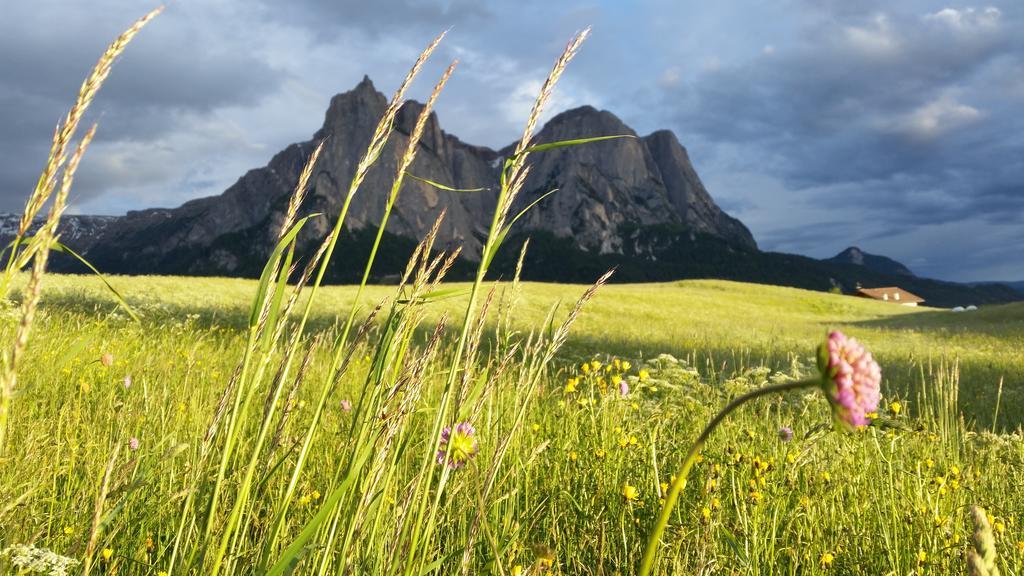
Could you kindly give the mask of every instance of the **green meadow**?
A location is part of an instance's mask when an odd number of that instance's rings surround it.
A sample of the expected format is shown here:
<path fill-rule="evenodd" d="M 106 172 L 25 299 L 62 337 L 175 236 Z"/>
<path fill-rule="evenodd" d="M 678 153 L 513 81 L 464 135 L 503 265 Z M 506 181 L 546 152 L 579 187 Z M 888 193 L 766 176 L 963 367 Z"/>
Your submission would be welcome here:
<path fill-rule="evenodd" d="M 309 254 L 297 238 L 310 217 L 301 210 L 322 146 L 314 148 L 288 202 L 260 280 L 158 277 L 96 277 L 47 275 L 48 254 L 62 250 L 58 228 L 78 165 L 95 131 L 78 134 L 79 123 L 120 53 L 159 9 L 130 26 L 104 53 L 55 133 L 50 156 L 28 201 L 0 280 L 0 572 L 18 574 L 233 574 L 572 575 L 683 574 L 802 575 L 1023 574 L 1024 560 L 1024 304 L 957 314 L 800 290 L 713 281 L 636 285 L 560 285 L 496 281 L 488 269 L 521 213 L 514 212 L 532 155 L 594 139 L 534 144 L 532 134 L 559 78 L 590 32 L 577 33 L 556 61 L 530 113 L 522 139 L 501 167 L 492 216 L 473 283 L 443 283 L 458 254 L 434 251 L 440 220 L 418 245 L 398 286 L 367 286 L 382 235 L 367 255 L 337 254 L 367 262 L 361 286 L 322 286 L 350 204 L 360 185 L 385 148 L 406 90 L 445 34 L 426 47 L 391 100 L 354 172 L 333 225 Z M 411 133 L 377 230 L 384 230 L 436 98 L 456 65 L 452 64 L 436 84 Z M 859 347 L 828 333 L 835 329 L 855 337 L 876 355 L 883 377 Z M 819 361 L 818 347 L 828 338 L 837 349 Z"/>
<path fill-rule="evenodd" d="M 813 371 L 813 349 L 829 329 L 840 329 L 866 343 L 882 364 L 884 401 L 877 425 L 853 434 L 834 430 L 823 394 L 798 393 L 744 407 L 716 433 L 690 477 L 662 549 L 661 573 L 812 574 L 962 573 L 971 534 L 966 507 L 981 503 L 992 515 L 1004 573 L 1018 574 L 1024 566 L 1024 444 L 1019 428 L 1024 410 L 1024 305 L 1007 305 L 961 314 L 785 288 L 717 281 L 689 281 L 663 284 L 603 286 L 585 307 L 561 352 L 546 370 L 519 428 L 510 407 L 523 405 L 521 385 L 510 372 L 475 416 L 480 454 L 455 472 L 437 511 L 437 531 L 429 556 L 437 573 L 458 573 L 468 532 L 481 505 L 487 511 L 468 573 L 633 574 L 662 493 L 686 446 L 716 409 L 740 391 Z M 32 542 L 80 559 L 92 537 L 105 471 L 114 462 L 93 552 L 96 573 L 157 574 L 168 566 L 192 474 L 203 465 L 204 438 L 245 345 L 248 308 L 258 287 L 255 281 L 213 278 L 110 277 L 142 319 L 136 323 L 120 310 L 100 281 L 85 276 L 48 276 L 13 415 L 9 448 L 0 475 L 0 543 Z M 414 479 L 445 370 L 446 342 L 426 371 L 422 403 L 410 417 L 407 445 L 369 507 L 378 525 L 343 562 L 354 573 L 384 573 L 405 490 Z M 312 518 L 336 483 L 335 459 L 345 451 L 351 414 L 340 407 L 343 399 L 357 400 L 372 363 L 365 343 L 329 402 L 310 461 L 302 475 L 283 532 L 293 537 Z M 482 363 L 493 365 L 509 339 L 544 330 L 549 309 L 559 322 L 586 286 L 525 283 L 504 329 L 500 306 L 492 306 L 481 345 Z M 311 417 L 325 358 L 318 358 L 289 402 L 291 413 L 270 459 L 285 468 L 295 459 L 295 439 Z M 337 334 L 340 311 L 349 310 L 356 287 L 323 287 L 313 308 L 311 337 Z M 258 544 L 284 487 L 266 469 L 253 503 L 251 537 Z M 424 348 L 438 319 L 465 307 L 465 284 L 446 298 L 427 305 L 411 345 Z M 481 503 L 489 462 L 505 437 L 510 444 L 495 494 Z M 370 286 L 361 298 L 360 316 L 397 293 L 394 286 Z M 253 566 L 258 548 L 239 548 L 236 567 Z M 625 398 L 609 387 L 620 375 L 633 386 Z M 512 284 L 495 284 L 496 300 L 511 301 Z M 9 338 L 19 316 L 6 314 L 3 335 Z M 783 425 L 796 432 L 789 443 L 777 438 Z M 635 487 L 636 499 L 625 498 L 624 487 Z"/>
<path fill-rule="evenodd" d="M 928 385 L 929 374 L 958 369 L 966 392 L 958 400 L 968 422 L 980 428 L 1011 431 L 1024 424 L 1024 304 L 993 306 L 964 314 L 925 307 L 906 307 L 854 297 L 789 288 L 724 281 L 700 280 L 650 284 L 610 284 L 601 288 L 578 321 L 561 355 L 571 360 L 596 355 L 614 355 L 642 360 L 670 353 L 714 374 L 760 366 L 783 369 L 795 358 L 808 362 L 827 331 L 837 328 L 863 341 L 885 366 L 887 392 L 907 398 Z M 154 322 L 175 323 L 187 318 L 195 325 L 227 329 L 243 327 L 257 286 L 253 281 L 222 278 L 152 277 L 115 278 L 112 282 Z M 49 306 L 67 313 L 117 317 L 116 303 L 99 280 L 85 276 L 52 276 L 45 297 Z M 552 306 L 566 311 L 587 287 L 571 285 L 523 282 L 512 325 L 523 332 L 541 326 Z M 324 287 L 313 304 L 311 322 L 319 330 L 330 329 L 353 304 L 356 287 Z M 445 284 L 452 292 L 426 308 L 425 322 L 436 322 L 443 313 L 453 314 L 465 309 L 470 284 Z M 380 302 L 395 296 L 395 286 L 367 286 L 357 304 L 364 314 Z"/>

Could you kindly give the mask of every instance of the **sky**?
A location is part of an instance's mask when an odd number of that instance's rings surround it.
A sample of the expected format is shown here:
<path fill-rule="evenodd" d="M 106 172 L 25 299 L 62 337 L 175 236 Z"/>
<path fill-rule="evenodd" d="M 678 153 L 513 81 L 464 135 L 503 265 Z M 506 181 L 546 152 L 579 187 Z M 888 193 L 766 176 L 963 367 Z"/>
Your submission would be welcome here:
<path fill-rule="evenodd" d="M 898 259 L 920 275 L 956 281 L 1024 280 L 1024 33 L 1024 4 L 1017 0 L 977 3 L 857 0 L 633 1 L 331 0 L 173 0 L 125 51 L 88 117 L 101 125 L 76 179 L 71 211 L 83 214 L 117 214 L 217 194 L 290 143 L 308 140 L 320 125 L 331 95 L 351 89 L 366 73 L 384 93 L 393 91 L 420 50 L 442 29 L 451 31 L 410 94 L 422 101 L 445 65 L 457 57 L 461 63 L 436 107 L 443 128 L 469 143 L 498 147 L 515 141 L 552 61 L 575 31 L 590 25 L 594 31 L 558 87 L 547 116 L 585 103 L 613 112 L 642 135 L 664 127 L 675 131 L 716 202 L 750 227 L 761 248 L 827 258 L 850 245 Z M 71 104 L 79 84 L 111 39 L 157 3 L 144 0 L 0 0 L 0 211 L 19 211 L 45 160 L 53 127 Z"/>

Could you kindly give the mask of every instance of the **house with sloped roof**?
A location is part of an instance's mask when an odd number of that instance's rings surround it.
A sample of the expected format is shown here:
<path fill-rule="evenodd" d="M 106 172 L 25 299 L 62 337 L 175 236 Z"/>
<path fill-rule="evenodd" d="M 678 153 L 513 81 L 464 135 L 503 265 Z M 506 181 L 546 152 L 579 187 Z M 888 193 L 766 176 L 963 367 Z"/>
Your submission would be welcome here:
<path fill-rule="evenodd" d="M 858 287 L 856 295 L 862 297 L 894 303 L 909 306 L 916 306 L 926 300 L 899 287 L 890 287 L 866 288 Z"/>

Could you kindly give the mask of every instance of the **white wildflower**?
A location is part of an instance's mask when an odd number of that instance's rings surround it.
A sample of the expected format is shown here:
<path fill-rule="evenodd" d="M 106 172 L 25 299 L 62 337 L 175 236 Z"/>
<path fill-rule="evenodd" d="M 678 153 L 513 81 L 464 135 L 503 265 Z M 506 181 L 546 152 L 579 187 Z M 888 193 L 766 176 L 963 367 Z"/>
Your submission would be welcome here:
<path fill-rule="evenodd" d="M 25 572 L 53 576 L 66 576 L 70 570 L 80 564 L 79 560 L 63 556 L 45 548 L 37 548 L 31 545 L 18 544 L 10 546 L 2 551 L 0 555 L 9 557 L 11 564 Z"/>

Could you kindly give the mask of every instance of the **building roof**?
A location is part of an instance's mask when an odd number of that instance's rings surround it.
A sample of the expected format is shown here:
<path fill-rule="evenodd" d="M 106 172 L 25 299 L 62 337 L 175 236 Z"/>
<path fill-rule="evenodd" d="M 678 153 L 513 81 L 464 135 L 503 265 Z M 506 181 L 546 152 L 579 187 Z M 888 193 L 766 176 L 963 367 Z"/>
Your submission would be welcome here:
<path fill-rule="evenodd" d="M 881 287 L 877 288 L 858 288 L 857 293 L 858 295 L 879 300 L 902 303 L 920 303 L 925 301 L 924 299 L 899 287 Z"/>

